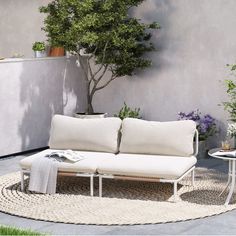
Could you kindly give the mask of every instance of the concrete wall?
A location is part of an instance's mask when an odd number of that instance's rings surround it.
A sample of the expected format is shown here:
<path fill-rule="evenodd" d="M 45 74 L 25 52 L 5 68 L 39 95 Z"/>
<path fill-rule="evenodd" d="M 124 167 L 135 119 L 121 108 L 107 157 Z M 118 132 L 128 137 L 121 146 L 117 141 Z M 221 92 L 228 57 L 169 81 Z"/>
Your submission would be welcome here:
<path fill-rule="evenodd" d="M 33 57 L 32 44 L 36 41 L 45 41 L 45 35 L 41 28 L 43 25 L 43 21 L 44 15 L 39 12 L 38 8 L 43 5 L 45 5 L 51 1 L 47 0 L 0 0 L 0 57 L 11 57 L 14 53 L 18 53 L 22 54 L 26 57 Z"/>
<path fill-rule="evenodd" d="M 125 101 L 131 106 L 141 107 L 143 118 L 151 120 L 175 120 L 179 111 L 190 111 L 198 108 L 204 113 L 209 113 L 218 120 L 220 131 L 218 142 L 224 138 L 227 119 L 227 113 L 217 105 L 226 99 L 225 88 L 220 81 L 230 77 L 225 65 L 235 62 L 236 50 L 236 19 L 235 15 L 236 9 L 236 0 L 147 0 L 132 13 L 147 22 L 154 21 L 161 23 L 162 29 L 154 34 L 153 41 L 158 51 L 149 54 L 153 61 L 153 66 L 144 72 L 139 73 L 131 78 L 121 78 L 114 82 L 108 87 L 97 94 L 94 101 L 95 111 L 105 111 L 112 115 L 117 112 Z M 38 11 L 39 6 L 47 4 L 50 0 L 6 0 L 1 0 L 0 5 L 0 28 L 0 56 L 9 56 L 14 52 L 22 53 L 27 57 L 32 56 L 31 46 L 33 41 L 45 39 L 41 29 L 43 17 Z M 73 76 L 73 70 L 68 72 Z M 1 90 L 5 91 L 1 85 Z M 22 86 L 19 91 L 23 91 Z"/>
<path fill-rule="evenodd" d="M 76 111 L 80 111 L 84 110 L 85 99 L 83 81 L 81 79 L 81 71 L 75 64 L 75 60 L 68 60 L 65 58 L 56 58 L 52 59 L 40 59 L 17 61 L 10 61 L 8 62 L 0 61 L 0 150 L 0 156 L 38 148 L 47 146 L 50 128 L 51 118 L 55 113 L 59 114 L 72 115 Z"/>
<path fill-rule="evenodd" d="M 209 113 L 217 119 L 220 127 L 220 133 L 217 139 L 219 141 L 224 138 L 227 119 L 227 113 L 217 105 L 226 99 L 225 90 L 224 85 L 219 81 L 229 78 L 229 73 L 226 67 L 226 63 L 234 63 L 236 58 L 236 19 L 235 15 L 236 9 L 236 0 L 147 0 L 138 8 L 132 13 L 138 18 L 142 19 L 147 22 L 156 21 L 160 23 L 162 27 L 160 31 L 154 34 L 153 41 L 158 51 L 148 55 L 153 59 L 153 66 L 144 72 L 138 74 L 132 78 L 121 78 L 114 82 L 108 87 L 97 94 L 94 103 L 96 111 L 105 111 L 111 114 L 116 113 L 125 101 L 131 106 L 140 107 L 144 118 L 150 120 L 158 120 L 162 121 L 171 120 L 175 120 L 179 111 L 190 111 L 194 109 L 199 109 L 204 113 Z M 214 141 L 213 145 L 217 145 Z"/>
<path fill-rule="evenodd" d="M 29 150 L 46 146 L 48 142 L 49 133 L 51 118 L 55 113 L 71 115 L 76 111 L 83 111 L 85 103 L 84 86 L 80 68 L 76 67 L 74 59 L 68 60 L 66 58 L 28 59 L 27 58 L 33 57 L 32 44 L 36 41 L 46 41 L 45 35 L 41 28 L 43 25 L 44 14 L 39 13 L 38 7 L 48 4 L 51 0 L 22 0 L 18 1 L 14 0 L 0 0 L 0 57 L 10 58 L 14 53 L 24 54 L 25 60 L 0 61 L 0 156 L 7 155 L 13 153 Z"/>

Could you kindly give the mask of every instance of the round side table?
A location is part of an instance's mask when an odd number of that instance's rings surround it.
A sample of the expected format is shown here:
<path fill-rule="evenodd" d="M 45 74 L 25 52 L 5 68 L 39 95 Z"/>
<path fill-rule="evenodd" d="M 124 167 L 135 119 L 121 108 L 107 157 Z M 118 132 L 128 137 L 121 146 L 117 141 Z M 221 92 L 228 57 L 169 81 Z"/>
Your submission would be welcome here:
<path fill-rule="evenodd" d="M 221 196 L 227 189 L 230 185 L 230 190 L 226 199 L 225 204 L 226 205 L 228 205 L 230 201 L 234 191 L 235 185 L 235 173 L 236 161 L 236 157 L 220 156 L 214 155 L 214 153 L 221 150 L 220 148 L 213 148 L 215 149 L 211 149 L 208 153 L 208 155 L 214 158 L 221 159 L 229 162 L 228 177 L 227 185 L 226 185 L 225 189 L 221 192 L 219 196 Z"/>

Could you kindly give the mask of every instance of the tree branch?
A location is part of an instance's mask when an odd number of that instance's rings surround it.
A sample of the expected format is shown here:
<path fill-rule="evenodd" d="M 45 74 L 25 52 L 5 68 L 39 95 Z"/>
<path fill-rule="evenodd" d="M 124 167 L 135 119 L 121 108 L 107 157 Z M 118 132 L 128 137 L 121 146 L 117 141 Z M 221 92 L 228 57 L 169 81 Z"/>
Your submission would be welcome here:
<path fill-rule="evenodd" d="M 93 54 L 95 54 L 98 48 L 96 46 L 95 49 L 92 54 L 88 57 L 87 61 L 87 65 L 89 70 L 91 80 L 90 78 L 89 80 L 89 76 L 87 71 L 83 64 L 82 57 L 79 52 L 79 54 L 78 54 L 79 56 L 77 56 L 79 60 L 81 66 L 87 80 L 88 81 L 94 80 L 93 72 L 91 66 L 90 61 L 93 56 Z M 80 47 L 79 51 L 82 49 Z"/>
<path fill-rule="evenodd" d="M 109 65 L 106 65 L 103 72 L 98 79 L 92 81 L 94 82 L 93 87 L 91 91 L 90 95 L 92 98 L 94 94 L 97 90 L 97 86 L 100 81 L 103 77 L 107 70 L 108 66 Z"/>
<path fill-rule="evenodd" d="M 96 52 L 98 48 L 96 45 L 94 52 L 93 50 L 93 52 L 89 57 L 89 61 L 91 59 Z"/>
<path fill-rule="evenodd" d="M 100 90 L 104 88 L 110 84 L 111 82 L 117 78 L 117 76 L 112 75 L 110 79 L 103 85 L 99 87 L 96 87 L 95 90 L 96 91 Z"/>
<path fill-rule="evenodd" d="M 108 45 L 108 41 L 107 41 L 104 48 L 103 52 L 102 65 L 104 63 L 104 59 L 105 59 L 106 52 Z"/>
<path fill-rule="evenodd" d="M 99 68 L 95 73 L 93 73 L 92 68 L 90 62 L 91 58 L 92 60 L 93 55 L 91 55 L 87 60 L 87 62 L 88 70 L 90 74 L 90 79 L 88 76 L 82 63 L 82 61 L 79 57 L 80 61 L 80 63 L 86 76 L 87 81 L 89 82 L 88 85 L 90 89 L 91 83 L 93 80 L 93 87 L 90 92 L 90 97 L 92 98 L 94 94 L 97 90 L 97 86 L 98 84 L 101 80 L 105 74 L 108 68 L 108 65 L 106 65 L 102 64 Z M 102 63 L 103 63 L 106 55 L 107 45 L 108 47 L 108 41 L 107 41 L 103 50 L 103 52 Z M 104 67 L 104 69 L 100 76 L 96 79 L 95 76 L 103 69 Z M 96 47 L 93 53 L 94 54 L 96 53 L 97 49 L 97 47 Z M 99 88 L 98 90 L 100 90 Z"/>
<path fill-rule="evenodd" d="M 94 73 L 94 77 L 101 71 L 104 66 L 103 63 L 98 70 Z"/>
<path fill-rule="evenodd" d="M 108 65 L 107 65 L 103 67 L 105 68 L 104 69 L 101 75 L 95 80 L 96 82 L 96 87 L 97 85 L 101 80 L 105 74 L 108 68 Z"/>
<path fill-rule="evenodd" d="M 105 55 L 106 57 L 106 52 L 108 45 L 108 41 L 107 41 L 104 48 L 103 53 L 103 55 L 101 65 L 99 69 L 94 73 L 94 79 L 96 75 L 101 71 L 104 66 L 103 62 L 104 64 Z"/>
<path fill-rule="evenodd" d="M 87 61 L 87 63 L 90 75 L 90 76 L 91 79 L 89 79 L 95 81 L 93 72 L 91 67 L 90 60 L 89 58 Z"/>

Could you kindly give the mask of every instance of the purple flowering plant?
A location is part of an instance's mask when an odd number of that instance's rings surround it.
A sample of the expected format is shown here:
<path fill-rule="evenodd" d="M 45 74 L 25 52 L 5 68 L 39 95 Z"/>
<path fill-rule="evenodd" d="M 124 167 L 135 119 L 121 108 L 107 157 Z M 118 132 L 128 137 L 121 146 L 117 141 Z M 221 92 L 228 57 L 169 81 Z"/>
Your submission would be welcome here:
<path fill-rule="evenodd" d="M 216 134 L 217 130 L 216 129 L 216 125 L 215 121 L 216 121 L 211 115 L 207 114 L 202 116 L 201 112 L 198 110 L 194 110 L 189 113 L 179 112 L 178 115 L 178 120 L 191 120 L 195 121 L 197 125 L 197 129 L 199 133 L 199 139 L 200 141 L 207 140 L 207 139 L 215 134 Z"/>

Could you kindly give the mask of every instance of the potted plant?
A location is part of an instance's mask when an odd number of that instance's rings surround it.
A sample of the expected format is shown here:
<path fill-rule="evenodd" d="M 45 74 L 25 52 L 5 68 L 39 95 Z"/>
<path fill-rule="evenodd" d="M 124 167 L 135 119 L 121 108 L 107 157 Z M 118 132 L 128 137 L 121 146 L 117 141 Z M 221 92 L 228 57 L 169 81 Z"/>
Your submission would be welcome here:
<path fill-rule="evenodd" d="M 129 15 L 130 9 L 140 4 L 145 0 L 124 0 L 118 1 L 84 0 L 80 1 L 68 0 L 54 0 L 46 6 L 40 8 L 40 12 L 48 14 L 44 21 L 44 26 L 43 30 L 47 33 L 48 40 L 52 45 L 56 44 L 61 45 L 68 51 L 76 56 L 82 70 L 86 82 L 87 94 L 87 107 L 85 113 L 87 115 L 94 114 L 93 102 L 95 98 L 95 94 L 109 85 L 112 81 L 125 76 L 131 76 L 139 69 L 145 69 L 151 65 L 151 60 L 144 57 L 145 53 L 155 50 L 150 40 L 152 36 L 150 31 L 161 27 L 155 22 L 148 24 L 143 23 L 139 20 Z"/>
<path fill-rule="evenodd" d="M 197 125 L 197 129 L 199 133 L 199 149 L 198 158 L 200 159 L 206 157 L 208 149 L 207 140 L 217 132 L 216 126 L 216 122 L 214 118 L 211 115 L 207 114 L 202 116 L 201 112 L 199 110 L 195 110 L 188 113 L 180 112 L 178 114 L 178 120 L 191 120 L 195 121 Z"/>
<path fill-rule="evenodd" d="M 50 49 L 49 55 L 52 57 L 60 57 L 65 55 L 65 52 L 64 47 L 60 46 L 51 46 Z"/>
<path fill-rule="evenodd" d="M 44 42 L 35 42 L 32 47 L 32 51 L 33 50 L 35 54 L 35 58 L 37 58 L 46 57 L 47 55 L 46 50 L 46 46 Z"/>

